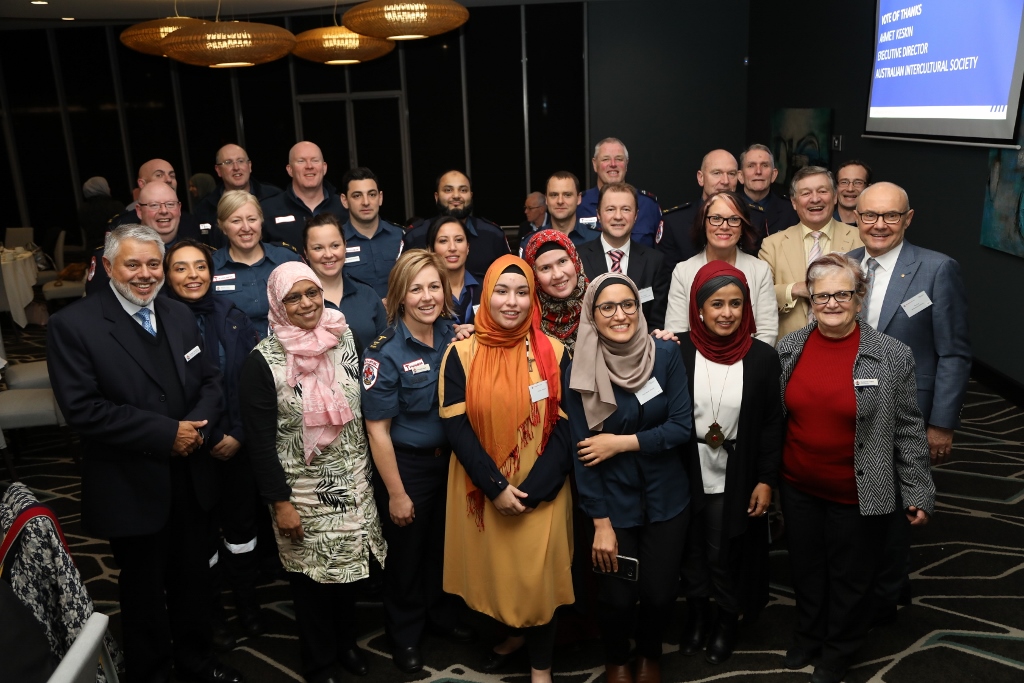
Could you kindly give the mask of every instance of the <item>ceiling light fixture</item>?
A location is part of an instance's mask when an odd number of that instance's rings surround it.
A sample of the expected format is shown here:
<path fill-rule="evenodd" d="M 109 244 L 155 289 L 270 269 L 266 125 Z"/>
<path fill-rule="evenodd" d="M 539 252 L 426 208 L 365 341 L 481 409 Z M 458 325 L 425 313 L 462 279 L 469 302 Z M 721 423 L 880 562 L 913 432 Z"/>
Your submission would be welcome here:
<path fill-rule="evenodd" d="M 335 25 L 306 31 L 296 36 L 296 45 L 292 54 L 305 59 L 329 65 L 348 65 L 368 61 L 386 55 L 396 47 L 393 41 L 362 35 L 337 24 L 337 0 L 332 15 Z"/>
<path fill-rule="evenodd" d="M 162 39 L 182 27 L 206 24 L 203 20 L 186 17 L 180 17 L 177 12 L 177 0 L 175 0 L 174 5 L 175 16 L 135 24 L 122 32 L 120 38 L 122 44 L 131 49 L 147 54 L 158 56 L 166 56 L 160 44 Z"/>
<path fill-rule="evenodd" d="M 45 0 L 32 0 L 30 4 L 37 5 L 46 5 L 49 3 Z"/>
<path fill-rule="evenodd" d="M 161 47 L 167 56 L 183 63 L 214 68 L 227 68 L 251 66 L 280 59 L 291 52 L 296 42 L 295 36 L 286 29 L 269 24 L 235 21 L 219 22 L 220 4 L 218 0 L 217 17 L 213 23 L 184 27 L 166 36 L 161 42 Z"/>
<path fill-rule="evenodd" d="M 397 0 L 369 0 L 350 9 L 343 15 L 343 24 L 357 33 L 378 38 L 396 40 L 408 40 L 424 38 L 448 32 L 464 24 L 469 18 L 468 10 L 453 0 L 433 0 L 419 1 Z"/>
<path fill-rule="evenodd" d="M 67 21 L 73 21 L 76 19 L 73 17 L 62 17 L 62 20 Z"/>

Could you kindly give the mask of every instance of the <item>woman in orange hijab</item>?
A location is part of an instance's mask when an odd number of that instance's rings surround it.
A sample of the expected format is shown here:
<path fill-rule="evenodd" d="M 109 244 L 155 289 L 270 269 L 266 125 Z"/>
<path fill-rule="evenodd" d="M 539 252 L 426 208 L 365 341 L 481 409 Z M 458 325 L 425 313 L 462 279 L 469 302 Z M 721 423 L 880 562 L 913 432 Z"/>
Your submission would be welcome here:
<path fill-rule="evenodd" d="M 450 461 L 445 542 L 444 591 L 462 596 L 470 607 L 522 632 L 530 655 L 532 683 L 550 682 L 556 607 L 574 602 L 571 577 L 571 496 L 566 480 L 572 466 L 567 418 L 558 406 L 563 392 L 561 373 L 569 358 L 560 342 L 541 332 L 532 269 L 521 259 L 507 254 L 494 262 L 485 275 L 474 335 L 449 347 L 441 368 L 440 413 L 456 457 Z"/>

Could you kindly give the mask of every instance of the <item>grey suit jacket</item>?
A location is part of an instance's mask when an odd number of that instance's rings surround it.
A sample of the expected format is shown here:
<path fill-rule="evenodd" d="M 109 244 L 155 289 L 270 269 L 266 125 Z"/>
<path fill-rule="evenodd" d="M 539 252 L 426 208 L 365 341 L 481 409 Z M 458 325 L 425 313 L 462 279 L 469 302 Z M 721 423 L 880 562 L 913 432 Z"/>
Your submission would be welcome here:
<path fill-rule="evenodd" d="M 958 263 L 946 255 L 904 242 L 885 294 L 880 314 L 878 330 L 899 340 L 911 348 L 915 359 L 918 402 L 926 423 L 942 428 L 957 428 L 967 388 L 972 359 L 968 330 L 967 298 Z M 933 303 L 910 318 L 901 304 L 923 291 Z M 849 256 L 859 261 L 864 258 L 864 247 L 849 252 Z"/>

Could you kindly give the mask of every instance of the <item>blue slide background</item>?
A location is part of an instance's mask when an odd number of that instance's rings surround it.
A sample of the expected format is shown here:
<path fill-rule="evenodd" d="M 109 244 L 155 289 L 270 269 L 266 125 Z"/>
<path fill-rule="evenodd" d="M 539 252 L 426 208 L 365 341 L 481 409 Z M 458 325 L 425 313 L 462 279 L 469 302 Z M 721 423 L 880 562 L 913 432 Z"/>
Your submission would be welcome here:
<path fill-rule="evenodd" d="M 919 16 L 879 25 L 876 36 L 875 62 L 872 72 L 871 106 L 932 106 L 1007 105 L 1016 55 L 1024 0 L 992 0 L 987 2 L 960 0 L 921 0 L 922 12 Z M 875 70 L 880 67 L 892 67 L 936 60 L 949 60 L 970 56 L 978 56 L 977 68 L 966 71 L 953 71 L 875 79 Z M 924 42 L 929 44 L 928 53 L 877 62 L 877 51 Z M 879 35 L 886 31 L 912 25 L 915 34 L 908 38 L 878 43 Z M 880 16 L 919 4 L 911 0 L 880 0 Z"/>

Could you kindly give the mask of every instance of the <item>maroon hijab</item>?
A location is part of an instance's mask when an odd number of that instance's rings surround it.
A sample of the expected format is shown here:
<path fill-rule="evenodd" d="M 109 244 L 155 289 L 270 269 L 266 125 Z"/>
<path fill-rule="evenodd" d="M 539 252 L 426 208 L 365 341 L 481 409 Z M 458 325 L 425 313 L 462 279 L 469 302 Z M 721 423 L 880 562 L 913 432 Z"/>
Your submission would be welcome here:
<path fill-rule="evenodd" d="M 725 261 L 717 260 L 709 262 L 698 270 L 691 288 L 689 303 L 690 338 L 697 350 L 709 361 L 724 365 L 731 365 L 743 359 L 753 343 L 753 335 L 756 330 L 747 282 L 743 273 Z M 730 284 L 737 284 L 743 293 L 744 299 L 741 321 L 736 331 L 728 336 L 719 336 L 708 330 L 700 317 L 700 308 L 715 292 Z"/>

